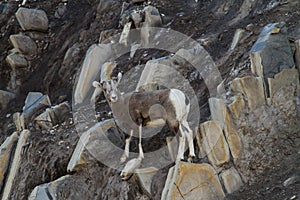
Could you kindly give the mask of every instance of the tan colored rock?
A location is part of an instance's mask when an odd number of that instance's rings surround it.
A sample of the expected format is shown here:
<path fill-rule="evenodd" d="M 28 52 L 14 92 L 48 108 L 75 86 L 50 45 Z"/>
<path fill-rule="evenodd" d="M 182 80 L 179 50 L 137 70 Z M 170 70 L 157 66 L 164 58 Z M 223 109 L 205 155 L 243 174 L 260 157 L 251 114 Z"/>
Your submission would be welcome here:
<path fill-rule="evenodd" d="M 26 59 L 23 55 L 13 52 L 14 53 L 9 54 L 6 58 L 6 62 L 13 68 L 24 68 L 28 66 L 28 63 Z"/>
<path fill-rule="evenodd" d="M 223 133 L 222 129 L 218 121 L 208 121 L 200 125 L 200 130 L 203 140 L 203 146 L 206 153 L 211 164 L 218 167 L 227 162 L 230 160 L 230 155 L 228 145 L 224 136 Z"/>
<path fill-rule="evenodd" d="M 16 13 L 16 17 L 21 27 L 24 31 L 32 30 L 35 31 L 47 31 L 48 29 L 48 19 L 46 14 L 43 10 L 31 9 L 20 7 Z"/>
<path fill-rule="evenodd" d="M 16 127 L 16 129 L 19 133 L 20 132 L 25 129 L 25 120 L 24 115 L 18 112 L 17 112 L 13 114 L 13 120 Z"/>
<path fill-rule="evenodd" d="M 296 94 L 296 91 L 300 89 L 299 81 L 299 77 L 298 70 L 294 68 L 290 69 L 286 69 L 281 72 L 277 74 L 276 74 L 274 78 L 269 78 L 268 80 L 269 86 L 269 90 L 271 101 L 273 104 L 277 106 L 285 103 L 289 100 L 292 100 Z M 284 88 L 290 88 L 288 93 L 280 91 Z"/>
<path fill-rule="evenodd" d="M 223 129 L 225 125 L 225 118 L 226 112 L 227 112 L 225 103 L 223 99 L 214 98 L 210 98 L 209 101 L 209 106 L 211 114 L 211 119 L 219 122 L 222 128 Z"/>
<path fill-rule="evenodd" d="M 96 80 L 100 73 L 100 66 L 101 66 L 106 62 L 109 57 L 111 53 L 111 46 L 106 44 L 100 44 L 98 45 L 92 45 L 88 50 L 85 57 L 78 80 L 75 90 L 74 96 L 74 100 L 75 104 L 81 103 L 86 99 L 89 92 L 92 88 L 92 82 Z"/>
<path fill-rule="evenodd" d="M 225 118 L 226 124 L 225 122 L 225 127 L 224 131 L 227 142 L 230 149 L 230 152 L 233 158 L 233 161 L 236 162 L 241 157 L 243 150 L 243 145 L 242 141 L 232 120 L 228 112 L 227 111 Z"/>
<path fill-rule="evenodd" d="M 261 77 L 251 77 L 247 76 L 249 77 L 238 78 L 234 79 L 231 84 L 230 88 L 233 93 L 240 93 L 244 95 L 247 101 L 249 109 L 253 110 L 262 106 L 266 103 L 265 100 L 265 94 L 264 90 L 263 81 Z"/>
<path fill-rule="evenodd" d="M 7 200 L 5 199 L 9 199 L 10 194 L 14 187 L 13 185 L 15 177 L 19 174 L 18 173 L 19 167 L 22 154 L 24 145 L 25 145 L 30 134 L 30 131 L 28 130 L 23 130 L 20 135 L 16 148 L 13 159 L 6 181 L 4 189 L 2 193 L 2 199 Z"/>
<path fill-rule="evenodd" d="M 9 39 L 12 44 L 18 51 L 19 52 L 25 55 L 29 55 L 31 56 L 36 54 L 37 52 L 37 47 L 34 41 L 29 37 L 25 35 L 20 34 L 10 35 Z"/>
<path fill-rule="evenodd" d="M 18 138 L 18 132 L 14 132 L 11 136 L 8 137 L 0 147 L 0 195 L 4 185 L 5 175 L 7 174 L 8 170 L 9 163 L 11 159 L 13 151 L 14 151 L 14 144 L 17 142 Z"/>
<path fill-rule="evenodd" d="M 236 95 L 238 96 L 234 96 L 234 99 L 232 103 L 228 105 L 228 108 L 234 119 L 238 119 L 239 118 L 241 113 L 244 111 L 245 107 L 245 102 L 242 96 L 240 95 Z"/>
<path fill-rule="evenodd" d="M 7 91 L 0 90 L 0 106 L 2 109 L 6 108 L 10 101 L 14 99 L 16 96 L 15 94 Z"/>
<path fill-rule="evenodd" d="M 158 169 L 153 167 L 148 167 L 150 168 L 136 169 L 136 175 L 140 184 L 140 185 L 145 192 L 146 192 L 148 196 L 151 196 L 151 186 L 153 179 L 154 175 L 158 172 Z"/>
<path fill-rule="evenodd" d="M 237 170 L 233 167 L 229 169 L 222 172 L 220 175 L 221 178 L 225 188 L 228 194 L 230 194 L 236 191 L 242 187 L 243 186 L 243 182 Z"/>
<path fill-rule="evenodd" d="M 118 168 L 120 159 L 123 152 L 123 150 L 117 147 L 108 139 L 108 135 L 107 131 L 110 129 L 114 130 L 111 136 L 118 140 L 117 142 L 121 142 L 123 141 L 118 134 L 116 126 L 115 121 L 111 119 L 101 122 L 97 123 L 97 124 L 81 135 L 76 147 L 71 158 L 67 167 L 68 172 L 74 172 L 78 170 L 82 166 L 86 164 L 91 162 L 100 161 L 109 166 L 113 168 Z"/>
<path fill-rule="evenodd" d="M 124 44 L 126 47 L 128 43 L 128 39 L 130 31 L 130 30 L 132 23 L 133 22 L 130 22 L 126 23 L 121 34 L 119 41 L 120 44 Z"/>
<path fill-rule="evenodd" d="M 174 171 L 172 179 L 168 175 L 170 182 L 166 182 L 165 188 L 162 197 L 163 200 L 183 199 L 188 200 L 200 199 L 207 200 L 214 200 L 223 199 L 225 196 L 221 185 L 216 172 L 209 164 L 195 164 L 183 162 L 179 162 L 175 168 L 169 171 Z M 166 194 L 166 187 L 169 188 L 167 196 Z"/>

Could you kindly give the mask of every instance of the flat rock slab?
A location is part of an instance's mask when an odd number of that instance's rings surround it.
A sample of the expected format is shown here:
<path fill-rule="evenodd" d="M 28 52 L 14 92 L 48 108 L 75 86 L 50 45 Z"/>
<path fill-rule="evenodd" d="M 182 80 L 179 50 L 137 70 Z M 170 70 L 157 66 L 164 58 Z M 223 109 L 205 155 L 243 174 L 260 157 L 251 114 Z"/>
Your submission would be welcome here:
<path fill-rule="evenodd" d="M 19 133 L 15 132 L 10 136 L 8 137 L 0 147 L 0 194 L 1 194 L 3 187 L 5 183 L 4 181 L 6 177 L 6 175 L 8 171 L 8 166 L 9 166 L 13 151 L 15 149 L 15 145 L 18 139 L 18 134 Z"/>
<path fill-rule="evenodd" d="M 274 24 L 269 24 L 265 26 L 260 34 L 258 39 L 253 46 L 250 52 L 251 57 L 251 69 L 253 73 L 261 77 L 268 78 L 272 78 L 278 73 L 284 69 L 288 69 L 294 67 L 295 65 L 293 58 L 293 53 L 286 34 L 286 28 L 284 24 L 280 23 L 272 23 Z"/>
<path fill-rule="evenodd" d="M 35 42 L 29 37 L 25 35 L 19 34 L 14 34 L 16 35 L 11 35 L 9 38 L 10 41 L 14 47 L 15 48 L 21 53 L 27 55 L 35 55 L 37 52 L 37 47 Z"/>
<path fill-rule="evenodd" d="M 30 9 L 22 7 L 20 7 L 16 13 L 16 17 L 21 27 L 24 31 L 30 31 L 28 30 L 37 31 L 47 31 L 48 29 L 48 18 L 46 14 L 43 10 L 34 9 Z"/>
<path fill-rule="evenodd" d="M 96 124 L 87 131 L 81 135 L 67 168 L 68 171 L 71 172 L 77 171 L 80 167 L 88 163 L 95 162 L 99 161 L 108 166 L 114 168 L 120 167 L 120 159 L 123 152 L 123 149 L 117 147 L 113 142 L 120 143 L 124 141 L 118 131 L 114 120 L 110 119 Z"/>
<path fill-rule="evenodd" d="M 253 110 L 262 106 L 266 103 L 266 100 L 264 86 L 263 81 L 261 77 L 253 77 L 247 76 L 249 77 L 237 78 L 233 80 L 231 85 L 230 86 L 231 91 L 235 94 L 242 94 L 246 99 L 248 103 L 249 110 Z"/>
<path fill-rule="evenodd" d="M 108 59 L 111 54 L 111 46 L 109 45 L 104 44 L 100 44 L 98 45 L 92 45 L 88 50 L 85 57 L 81 70 L 77 84 L 75 89 L 74 98 L 75 104 L 83 103 L 87 98 L 89 91 L 92 91 L 92 82 L 96 80 L 99 75 L 100 75 L 101 67 Z"/>
<path fill-rule="evenodd" d="M 230 156 L 229 149 L 228 145 L 219 122 L 215 121 L 209 121 L 202 123 L 200 126 L 200 130 L 203 140 L 203 145 L 205 152 L 206 153 L 211 164 L 217 167 L 218 167 L 227 162 L 230 160 Z"/>
<path fill-rule="evenodd" d="M 168 175 L 166 184 L 163 192 L 162 199 L 167 200 L 179 199 L 192 200 L 198 199 L 199 200 L 213 200 L 224 199 L 225 195 L 223 191 L 222 187 L 217 174 L 213 167 L 208 164 L 195 164 L 183 162 L 179 162 L 175 167 L 171 168 Z"/>

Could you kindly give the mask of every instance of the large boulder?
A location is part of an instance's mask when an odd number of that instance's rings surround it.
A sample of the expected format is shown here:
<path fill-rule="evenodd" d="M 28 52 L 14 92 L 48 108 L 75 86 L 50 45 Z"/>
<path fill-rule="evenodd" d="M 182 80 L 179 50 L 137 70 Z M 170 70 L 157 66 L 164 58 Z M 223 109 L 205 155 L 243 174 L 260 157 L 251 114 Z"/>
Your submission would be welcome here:
<path fill-rule="evenodd" d="M 168 200 L 179 199 L 192 200 L 196 199 L 201 200 L 213 200 L 224 199 L 225 195 L 220 182 L 218 178 L 217 172 L 208 164 L 195 164 L 183 162 L 179 162 L 175 167 L 170 168 L 170 169 L 165 186 L 162 196 L 161 200 Z"/>
<path fill-rule="evenodd" d="M 16 17 L 21 27 L 24 31 L 30 31 L 28 30 L 37 31 L 47 31 L 48 29 L 48 18 L 46 14 L 43 10 L 34 9 L 30 9 L 22 7 L 20 7 L 16 13 Z"/>

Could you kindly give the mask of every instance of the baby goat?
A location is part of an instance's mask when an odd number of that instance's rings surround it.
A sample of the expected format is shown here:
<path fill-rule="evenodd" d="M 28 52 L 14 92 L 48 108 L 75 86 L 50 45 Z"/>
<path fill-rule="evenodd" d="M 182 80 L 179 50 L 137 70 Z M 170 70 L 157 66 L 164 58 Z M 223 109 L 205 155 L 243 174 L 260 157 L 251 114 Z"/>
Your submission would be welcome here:
<path fill-rule="evenodd" d="M 190 102 L 187 96 L 181 91 L 177 89 L 167 89 L 144 92 L 133 92 L 125 94 L 121 94 L 118 87 L 123 74 L 119 73 L 117 78 L 112 78 L 114 79 L 104 81 L 101 83 L 94 81 L 93 86 L 97 88 L 102 88 L 105 96 L 112 110 L 114 117 L 120 122 L 127 125 L 135 123 L 139 127 L 150 125 L 155 120 L 163 119 L 166 123 L 173 134 L 176 134 L 179 130 L 179 147 L 176 161 L 184 158 L 185 143 L 187 137 L 189 148 L 189 158 L 195 157 L 193 141 L 193 133 L 189 126 L 187 119 L 190 108 Z M 129 146 L 131 135 L 126 141 L 124 154 L 121 158 L 121 162 L 123 162 L 129 157 Z"/>

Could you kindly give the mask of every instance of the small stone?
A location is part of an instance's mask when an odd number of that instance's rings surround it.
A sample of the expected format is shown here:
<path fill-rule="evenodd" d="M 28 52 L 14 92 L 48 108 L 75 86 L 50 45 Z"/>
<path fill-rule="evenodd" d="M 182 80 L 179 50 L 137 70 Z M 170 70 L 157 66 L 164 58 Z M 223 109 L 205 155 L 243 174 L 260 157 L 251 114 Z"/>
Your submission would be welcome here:
<path fill-rule="evenodd" d="M 48 19 L 46 14 L 43 10 L 31 9 L 20 7 L 16 13 L 16 17 L 21 27 L 24 31 L 32 30 L 35 31 L 47 31 L 48 29 Z"/>
<path fill-rule="evenodd" d="M 253 32 L 254 28 L 254 24 L 251 23 L 246 26 L 246 30 L 249 31 Z"/>
<path fill-rule="evenodd" d="M 137 12 L 132 12 L 131 15 L 131 17 L 133 21 L 136 28 L 139 28 L 142 21 L 142 19 L 141 15 Z"/>
<path fill-rule="evenodd" d="M 237 29 L 235 32 L 232 43 L 231 42 L 230 50 L 236 49 L 234 48 L 237 46 L 243 35 L 244 31 L 243 29 Z"/>
<path fill-rule="evenodd" d="M 133 22 L 130 22 L 126 23 L 121 34 L 119 41 L 120 44 L 124 44 L 126 47 L 128 43 L 128 39 L 130 31 L 130 30 L 132 23 Z"/>
<path fill-rule="evenodd" d="M 224 186 L 228 194 L 230 194 L 240 189 L 243 184 L 242 180 L 239 174 L 235 168 L 233 167 L 229 169 L 222 172 L 220 176 L 221 177 L 224 184 Z"/>
<path fill-rule="evenodd" d="M 293 176 L 287 179 L 283 182 L 283 185 L 284 187 L 288 187 L 289 186 L 297 183 L 300 182 L 300 176 L 294 175 L 296 176 Z"/>
<path fill-rule="evenodd" d="M 6 58 L 6 62 L 13 68 L 24 68 L 28 66 L 28 63 L 26 59 L 23 55 L 16 53 L 13 53 L 9 54 Z"/>
<path fill-rule="evenodd" d="M 19 52 L 26 55 L 32 56 L 36 55 L 37 51 L 37 47 L 34 41 L 29 37 L 25 35 L 19 34 L 15 34 L 17 35 L 11 35 L 9 38 L 9 39 L 12 44 L 18 51 Z"/>
<path fill-rule="evenodd" d="M 148 6 L 144 8 L 145 16 L 145 25 L 149 27 L 161 27 L 162 25 L 162 20 L 159 12 L 158 9 L 152 6 Z"/>

